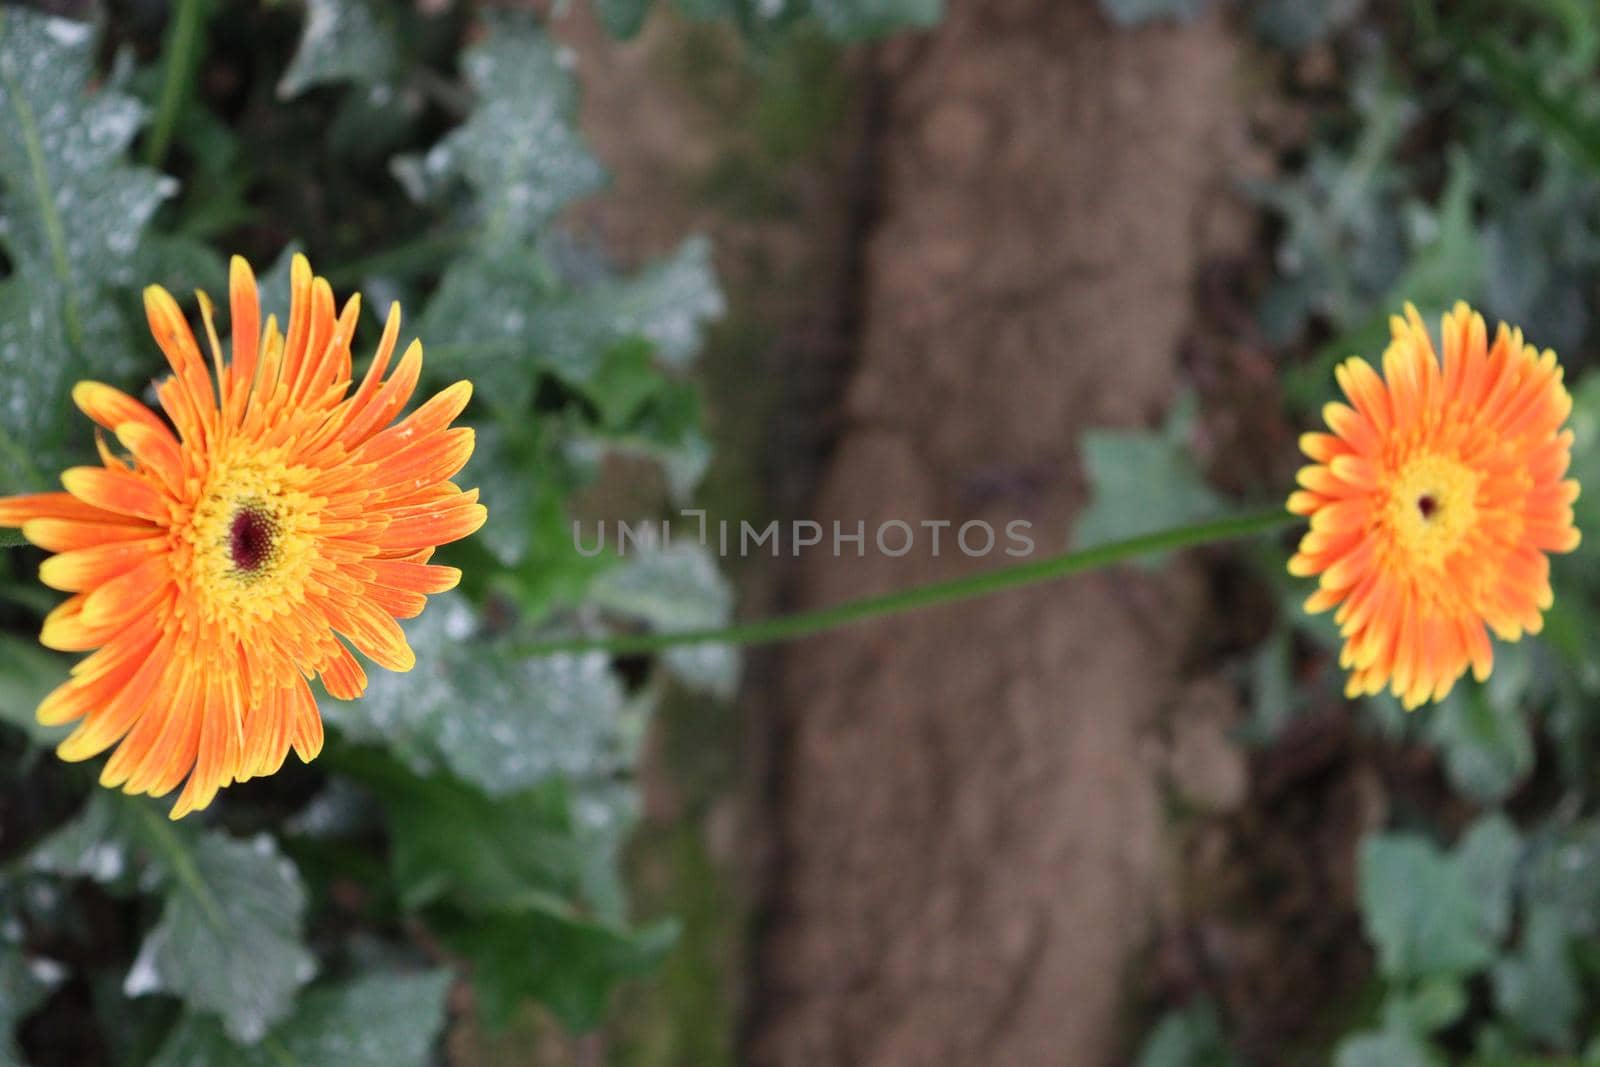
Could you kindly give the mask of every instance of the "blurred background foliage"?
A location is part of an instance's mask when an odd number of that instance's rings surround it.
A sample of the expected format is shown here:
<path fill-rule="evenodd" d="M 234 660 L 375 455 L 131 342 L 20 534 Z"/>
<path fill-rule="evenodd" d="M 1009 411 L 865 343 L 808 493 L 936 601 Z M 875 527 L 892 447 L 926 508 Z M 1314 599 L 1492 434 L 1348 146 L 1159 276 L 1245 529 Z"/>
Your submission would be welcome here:
<path fill-rule="evenodd" d="M 89 770 L 58 765 L 31 710 L 70 665 L 33 641 L 52 599 L 37 586 L 32 551 L 0 553 L 0 1063 L 428 1065 L 449 1016 L 470 1015 L 492 1032 L 534 1005 L 576 1032 L 600 1024 L 619 981 L 693 969 L 672 914 L 641 922 L 631 915 L 621 854 L 640 813 L 636 770 L 646 723 L 664 699 L 725 700 L 739 668 L 729 649 L 621 661 L 597 653 L 527 660 L 513 650 L 527 636 L 716 625 L 732 613 L 732 588 L 707 554 L 690 548 L 587 559 L 571 548 L 573 504 L 611 454 L 655 463 L 675 502 L 690 502 L 713 457 L 690 368 L 725 304 L 702 238 L 630 274 L 554 220 L 607 179 L 574 122 L 578 85 L 536 16 L 490 6 L 307 0 L 304 5 L 178 1 L 65 17 L 7 4 L 0 23 L 0 494 L 43 488 L 91 445 L 83 424 L 63 416 L 72 383 L 89 376 L 137 388 L 160 370 L 138 308 L 142 284 L 221 292 L 229 251 L 256 262 L 271 306 L 284 307 L 292 250 L 368 304 L 358 351 L 375 343 L 379 311 L 398 299 L 426 346 L 431 384 L 473 377 L 479 450 L 468 473 L 492 506 L 485 532 L 446 554 L 469 578 L 412 625 L 416 673 L 377 677 L 361 703 L 324 702 L 331 742 L 319 763 L 231 792 L 209 817 L 169 825 L 161 807 L 95 790 Z M 1410 299 L 1430 318 L 1463 298 L 1561 351 L 1574 387 L 1582 549 L 1556 563 L 1557 602 L 1541 638 L 1498 649 L 1495 676 L 1411 716 L 1386 698 L 1363 702 L 1361 725 L 1380 744 L 1432 754 L 1442 788 L 1397 806 L 1354 857 L 1371 978 L 1355 1000 L 1324 1005 L 1332 1036 L 1294 1061 L 1356 1067 L 1600 1065 L 1600 826 L 1593 761 L 1600 613 L 1600 380 L 1587 371 L 1600 343 L 1600 8 L 1580 0 L 1371 4 L 1356 0 L 1248 0 L 1235 9 L 1300 102 L 1304 124 L 1283 140 L 1281 166 L 1239 190 L 1261 208 L 1267 265 L 1253 298 L 1253 325 L 1281 363 L 1284 408 L 1304 424 L 1330 394 L 1333 359 L 1382 349 L 1388 314 Z M 1083 443 L 1093 500 L 1078 529 L 1085 544 L 1219 513 L 1229 501 L 1206 481 L 1203 415 L 1185 401 L 1158 432 L 1095 431 Z M 737 27 L 752 55 L 800 55 L 798 91 L 834 91 L 831 45 L 937 22 L 939 0 L 588 0 L 611 33 L 634 35 L 655 6 Z M 1249 560 L 1276 619 L 1231 665 L 1253 708 L 1243 737 L 1267 746 L 1303 715 L 1341 701 L 1333 631 L 1298 611 L 1306 589 L 1283 578 L 1283 546 L 1262 546 Z M 1201 998 L 1156 1014 L 1137 1057 L 1140 1067 L 1243 1066 L 1225 1010 Z M 1200 17 L 1207 0 L 1099 0 L 1119 24 Z M 723 1024 L 715 976 L 693 973 L 694 1005 Z M 694 1067 L 729 1062 L 725 1043 L 696 1046 Z M 1265 474 L 1248 491 L 1274 499 L 1283 487 Z M 622 1042 L 638 1063 L 679 1062 Z"/>
<path fill-rule="evenodd" d="M 1271 263 L 1254 308 L 1262 343 L 1286 356 L 1279 373 L 1285 405 L 1305 429 L 1332 394 L 1332 364 L 1353 352 L 1375 360 L 1388 340 L 1387 317 L 1411 300 L 1431 324 L 1456 300 L 1470 301 L 1490 318 L 1521 324 L 1536 343 L 1559 350 L 1574 394 L 1574 474 L 1586 488 L 1576 516 L 1586 540 L 1576 553 L 1552 561 L 1557 600 L 1541 637 L 1496 648 L 1496 669 L 1487 683 L 1458 686 L 1444 703 L 1408 715 L 1387 695 L 1362 702 L 1363 726 L 1384 746 L 1416 753 L 1442 769 L 1442 794 L 1404 797 L 1390 814 L 1391 827 L 1365 835 L 1355 859 L 1363 931 L 1373 953 L 1373 977 L 1356 1001 L 1323 1005 L 1335 1035 L 1326 1047 L 1283 1051 L 1284 1062 L 1330 1062 L 1336 1067 L 1504 1067 L 1600 1064 L 1600 796 L 1594 763 L 1600 617 L 1600 499 L 1600 380 L 1590 368 L 1600 351 L 1600 106 L 1600 5 L 1564 0 L 1380 4 L 1259 0 L 1244 11 L 1303 106 L 1279 171 L 1244 188 L 1267 215 Z M 1243 735 L 1260 747 L 1282 736 L 1298 716 L 1342 702 L 1337 632 L 1327 617 L 1307 618 L 1298 607 L 1309 590 L 1284 576 L 1285 546 L 1258 546 L 1253 563 L 1281 607 L 1270 633 L 1236 662 L 1254 714 Z M 1201 999 L 1162 1017 L 1143 1045 L 1138 1067 L 1233 1067 L 1244 1063 L 1216 1006 Z M 1191 434 L 1174 443 L 1170 430 L 1143 439 L 1170 456 L 1158 496 L 1192 500 L 1205 489 Z M 1101 0 L 1120 21 L 1193 17 L 1205 5 L 1179 0 Z M 1285 470 L 1254 491 L 1276 497 Z"/>
<path fill-rule="evenodd" d="M 323 702 L 331 739 L 320 761 L 231 793 L 207 816 L 170 825 L 163 806 L 94 789 L 92 769 L 59 765 L 31 711 L 71 662 L 33 640 L 52 598 L 37 585 L 33 550 L 0 553 L 0 1063 L 198 1066 L 228 1063 L 404 1067 L 433 1063 L 451 1002 L 491 1034 L 535 1004 L 574 1033 L 595 1028 L 618 981 L 654 972 L 677 939 L 676 921 L 632 919 L 620 859 L 640 811 L 636 766 L 647 720 L 668 691 L 726 700 L 738 675 L 734 653 L 716 647 L 623 662 L 598 653 L 526 659 L 512 647 L 532 636 L 720 625 L 732 612 L 732 587 L 696 545 L 584 556 L 572 546 L 573 502 L 611 454 L 656 464 L 675 501 L 688 502 L 711 460 L 690 367 L 724 302 L 702 238 L 633 273 L 615 272 L 606 253 L 554 224 L 562 209 L 607 181 L 575 124 L 577 90 L 567 58 L 533 13 L 482 5 L 407 5 L 358 0 L 273 4 L 179 0 L 169 5 L 5 5 L 0 20 L 0 494 L 51 488 L 56 472 L 92 453 L 92 434 L 68 412 L 71 385 L 88 377 L 139 390 L 162 370 L 139 308 L 143 285 L 224 293 L 226 254 L 240 251 L 256 264 L 268 310 L 286 313 L 288 259 L 303 250 L 340 291 L 365 295 L 358 354 L 375 346 L 383 310 L 400 300 L 407 333 L 426 337 L 425 387 L 472 377 L 479 447 L 466 476 L 493 506 L 483 534 L 442 554 L 468 577 L 409 627 L 419 664 L 410 676 L 377 678 L 361 703 Z M 735 23 L 758 48 L 781 48 L 790 34 L 857 39 L 937 17 L 939 0 L 824 0 L 782 8 L 739 0 L 680 0 L 684 16 Z M 596 0 L 597 13 L 619 35 L 637 31 L 648 2 Z"/>

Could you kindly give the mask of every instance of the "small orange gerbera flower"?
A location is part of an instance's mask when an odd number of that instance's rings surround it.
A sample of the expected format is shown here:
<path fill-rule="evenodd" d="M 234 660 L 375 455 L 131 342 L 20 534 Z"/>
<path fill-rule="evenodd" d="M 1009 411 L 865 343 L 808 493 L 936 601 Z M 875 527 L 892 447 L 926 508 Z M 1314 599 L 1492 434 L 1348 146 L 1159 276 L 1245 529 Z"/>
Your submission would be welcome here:
<path fill-rule="evenodd" d="M 1501 325 L 1490 347 L 1483 318 L 1461 303 L 1442 319 L 1443 364 L 1414 306 L 1391 320 L 1392 340 L 1383 357 L 1383 379 L 1360 357 L 1340 365 L 1336 377 L 1350 404 L 1327 404 L 1323 414 L 1332 433 L 1306 433 L 1300 447 L 1314 462 L 1301 470 L 1288 510 L 1310 517 L 1310 526 L 1288 568 L 1295 575 L 1320 575 L 1320 588 L 1305 604 L 1310 613 L 1333 609 L 1345 641 L 1339 662 L 1350 671 L 1346 695 L 1376 694 L 1386 686 L 1410 708 L 1444 697 L 1469 665 L 1480 682 L 1490 673 L 1493 655 L 1485 626 L 1507 642 L 1542 629 L 1542 612 L 1553 603 L 1547 552 L 1569 552 L 1580 543 L 1571 508 L 1580 486 L 1565 479 L 1574 434 L 1563 428 L 1572 406 L 1555 353 L 1526 345 L 1520 331 Z"/>
<path fill-rule="evenodd" d="M 291 271 L 292 299 L 286 332 L 270 316 L 262 329 L 255 279 L 242 258 L 231 261 L 232 361 L 225 363 L 207 297 L 198 299 L 216 369 L 214 380 L 178 304 L 159 286 L 144 291 L 149 324 L 174 373 L 155 389 L 171 425 L 132 397 L 104 384 L 83 381 L 72 393 L 79 408 L 127 450 L 121 457 L 100 440 L 101 466 L 72 468 L 61 476 L 67 492 L 0 498 L 0 526 L 20 527 L 25 538 L 54 555 L 41 566 L 41 581 L 73 595 L 47 617 L 40 641 L 62 651 L 93 651 L 37 709 L 43 724 L 80 723 L 58 748 L 63 759 L 84 760 L 118 744 L 101 775 L 102 785 L 161 796 L 188 780 L 171 813 L 174 819 L 207 806 L 221 787 L 278 770 L 291 747 L 308 763 L 322 749 L 323 727 L 307 678 L 320 674 L 329 695 L 350 700 L 365 691 L 366 674 L 340 637 L 385 669 L 407 671 L 415 660 L 396 619 L 418 616 L 428 595 L 455 587 L 459 571 L 427 563 L 436 546 L 468 536 L 486 521 L 477 494 L 450 483 L 474 450 L 473 430 L 449 427 L 471 397 L 470 383 L 458 382 L 391 427 L 417 387 L 422 347 L 414 341 L 386 379 L 399 330 L 399 307 L 392 307 L 374 361 L 353 393 L 351 343 L 360 308 L 354 296 L 337 316 L 331 287 L 298 255 Z"/>

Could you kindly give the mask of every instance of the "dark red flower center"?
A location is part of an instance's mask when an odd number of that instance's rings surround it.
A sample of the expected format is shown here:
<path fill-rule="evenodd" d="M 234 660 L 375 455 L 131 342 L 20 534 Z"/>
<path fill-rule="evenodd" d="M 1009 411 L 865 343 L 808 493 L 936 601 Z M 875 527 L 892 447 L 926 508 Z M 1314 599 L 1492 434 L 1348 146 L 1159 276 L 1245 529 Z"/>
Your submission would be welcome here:
<path fill-rule="evenodd" d="M 242 572 L 253 573 L 262 568 L 272 556 L 276 526 L 270 517 L 256 508 L 246 507 L 237 512 L 229 527 L 228 544 L 230 556 L 236 568 Z"/>
<path fill-rule="evenodd" d="M 1423 520 L 1431 520 L 1438 511 L 1438 502 L 1432 494 L 1422 494 L 1417 501 L 1417 508 Z"/>

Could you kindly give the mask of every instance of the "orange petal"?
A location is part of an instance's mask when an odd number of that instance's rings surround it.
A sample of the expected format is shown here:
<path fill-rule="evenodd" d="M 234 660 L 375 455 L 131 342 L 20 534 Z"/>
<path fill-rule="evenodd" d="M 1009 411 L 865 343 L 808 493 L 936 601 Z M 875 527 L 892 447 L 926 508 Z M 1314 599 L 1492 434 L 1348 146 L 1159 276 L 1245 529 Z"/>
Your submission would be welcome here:
<path fill-rule="evenodd" d="M 72 390 L 73 401 L 83 413 L 103 428 L 114 433 L 123 424 L 137 424 L 155 432 L 166 434 L 170 438 L 170 432 L 160 418 L 140 401 L 111 386 L 93 381 L 81 381 Z"/>
<path fill-rule="evenodd" d="M 148 479 L 133 474 L 92 467 L 74 467 L 62 473 L 61 480 L 65 488 L 78 499 L 100 509 L 131 517 L 164 521 L 168 516 L 168 500 Z"/>
<path fill-rule="evenodd" d="M 81 521 L 126 524 L 134 521 L 125 516 L 113 513 L 84 502 L 66 492 L 47 493 L 0 498 L 0 527 L 19 527 L 34 519 L 63 519 Z"/>
<path fill-rule="evenodd" d="M 142 540 L 110 543 L 56 555 L 44 561 L 39 572 L 41 581 L 52 588 L 67 592 L 77 592 L 93 588 L 130 571 L 164 549 L 164 538 L 147 538 Z"/>

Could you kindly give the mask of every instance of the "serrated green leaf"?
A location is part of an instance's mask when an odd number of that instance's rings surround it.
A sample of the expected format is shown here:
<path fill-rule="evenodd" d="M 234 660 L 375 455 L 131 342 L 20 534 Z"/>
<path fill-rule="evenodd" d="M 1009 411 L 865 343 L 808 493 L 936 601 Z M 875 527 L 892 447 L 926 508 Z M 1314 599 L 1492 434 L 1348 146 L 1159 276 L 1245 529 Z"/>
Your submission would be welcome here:
<path fill-rule="evenodd" d="M 419 775 L 445 770 L 498 796 L 538 786 L 554 776 L 595 780 L 608 779 L 632 764 L 638 725 L 626 717 L 623 689 L 606 656 L 598 653 L 521 658 L 497 649 L 481 635 L 476 613 L 463 596 L 447 595 L 435 598 L 422 616 L 405 627 L 418 664 L 410 674 L 374 674 L 364 697 L 354 702 L 323 701 L 325 718 L 352 739 L 386 746 Z"/>
<path fill-rule="evenodd" d="M 618 345 L 642 339 L 653 346 L 657 358 L 670 367 L 685 368 L 699 348 L 705 323 L 721 314 L 725 305 L 711 269 L 708 243 L 695 237 L 671 256 L 628 278 L 604 280 L 576 290 L 562 289 L 549 267 L 524 249 L 509 249 L 461 259 L 451 265 L 424 314 L 421 330 L 428 337 L 433 373 L 468 372 L 481 386 L 485 401 L 505 414 L 519 414 L 527 406 L 538 371 L 550 372 L 572 386 L 597 393 L 614 383 Z"/>
<path fill-rule="evenodd" d="M 1392 979 L 1418 979 L 1476 973 L 1492 961 L 1494 947 L 1473 889 L 1461 867 L 1427 840 L 1410 834 L 1384 834 L 1364 840 L 1360 856 L 1360 902 L 1366 934 L 1377 950 L 1381 973 Z"/>
<path fill-rule="evenodd" d="M 534 238 L 561 207 L 600 188 L 605 174 L 575 130 L 576 88 L 553 44 L 528 15 L 503 15 L 492 20 L 483 42 L 466 52 L 461 65 L 478 100 L 468 120 L 423 155 L 396 159 L 393 171 L 411 196 L 420 202 L 438 199 L 463 181 L 476 197 L 476 212 L 484 244 L 515 243 Z"/>
<path fill-rule="evenodd" d="M 341 81 L 369 84 L 385 81 L 399 67 L 399 45 L 392 9 L 369 0 L 306 0 L 306 16 L 300 42 L 276 89 L 281 99 L 291 99 L 310 87 Z"/>
<path fill-rule="evenodd" d="M 167 872 L 166 902 L 159 921 L 145 939 L 123 986 L 129 997 L 164 992 L 180 997 L 194 1011 L 218 1015 L 229 1037 L 241 1044 L 254 1044 L 291 1011 L 297 991 L 315 974 L 315 960 L 300 939 L 307 894 L 295 867 L 265 834 L 246 843 L 212 831 L 192 838 L 147 807 L 139 807 L 139 831 Z"/>
<path fill-rule="evenodd" d="M 1208 487 L 1194 462 L 1187 438 L 1193 421 L 1192 399 L 1186 397 L 1175 404 L 1162 431 L 1096 429 L 1085 432 L 1082 439 L 1083 462 L 1090 486 L 1090 498 L 1075 527 L 1074 543 L 1080 550 L 1215 517 L 1225 511 L 1223 500 Z"/>
<path fill-rule="evenodd" d="M 650 342 L 658 359 L 671 368 L 685 369 L 700 349 L 705 324 L 723 314 L 726 306 L 712 267 L 710 243 L 701 236 L 685 240 L 674 253 L 630 277 L 606 280 L 584 288 L 569 301 L 548 308 L 536 321 L 535 346 L 568 381 L 582 385 L 594 376 L 597 359 L 618 342 L 638 338 Z"/>
<path fill-rule="evenodd" d="M 1522 1033 L 1557 1048 L 1572 1049 L 1576 1023 L 1586 1004 L 1568 947 L 1568 934 L 1559 911 L 1535 905 L 1526 918 L 1517 953 L 1497 963 L 1492 973 L 1495 1005 Z"/>
<path fill-rule="evenodd" d="M 96 36 L 92 27 L 9 6 L 0 12 L 0 240 L 14 270 L 0 286 L 0 492 L 42 488 L 46 473 L 64 465 L 74 450 L 66 444 L 70 388 L 81 377 L 123 378 L 136 366 L 136 327 L 113 298 L 115 290 L 134 281 L 132 269 L 144 227 L 175 184 L 155 172 L 127 165 L 122 158 L 145 116 L 137 101 L 114 91 L 91 92 Z"/>
<path fill-rule="evenodd" d="M 322 1067 L 430 1067 L 434 1046 L 445 1020 L 445 1000 L 452 978 L 447 970 L 415 975 L 371 975 L 309 989 L 302 994 L 293 1013 L 256 1044 L 241 1047 L 211 1018 L 185 1015 L 149 1067 L 283 1067 L 288 1064 Z"/>

